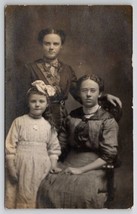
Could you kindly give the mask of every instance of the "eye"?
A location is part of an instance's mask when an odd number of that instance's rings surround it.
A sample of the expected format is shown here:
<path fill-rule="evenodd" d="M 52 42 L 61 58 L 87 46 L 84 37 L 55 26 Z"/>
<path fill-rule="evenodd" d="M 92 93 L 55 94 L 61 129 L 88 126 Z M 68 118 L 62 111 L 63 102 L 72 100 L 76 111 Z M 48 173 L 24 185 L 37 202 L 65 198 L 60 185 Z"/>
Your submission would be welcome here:
<path fill-rule="evenodd" d="M 88 89 L 84 88 L 85 89 L 81 89 L 81 92 L 88 92 Z"/>
<path fill-rule="evenodd" d="M 45 42 L 44 40 L 43 44 L 47 46 L 51 45 L 50 44 L 50 42 Z"/>
<path fill-rule="evenodd" d="M 61 44 L 56 42 L 54 44 L 55 46 L 59 46 Z"/>
<path fill-rule="evenodd" d="M 44 100 L 40 100 L 40 103 L 45 103 L 45 101 Z"/>
<path fill-rule="evenodd" d="M 30 100 L 30 103 L 35 103 L 37 101 L 35 100 Z"/>
<path fill-rule="evenodd" d="M 93 93 L 97 92 L 96 91 L 96 89 L 91 89 L 90 91 Z"/>

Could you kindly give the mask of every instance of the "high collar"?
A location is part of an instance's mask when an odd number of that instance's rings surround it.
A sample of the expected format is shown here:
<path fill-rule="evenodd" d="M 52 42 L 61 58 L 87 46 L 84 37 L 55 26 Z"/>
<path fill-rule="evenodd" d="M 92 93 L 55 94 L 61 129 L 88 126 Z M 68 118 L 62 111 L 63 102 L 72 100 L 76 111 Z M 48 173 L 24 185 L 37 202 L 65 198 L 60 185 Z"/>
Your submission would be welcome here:
<path fill-rule="evenodd" d="M 59 62 L 57 58 L 54 60 L 49 60 L 45 57 L 43 57 L 44 62 L 47 67 L 52 67 L 50 66 L 57 68 L 58 68 L 60 63 Z"/>
<path fill-rule="evenodd" d="M 87 108 L 83 106 L 83 110 L 84 114 L 89 116 L 95 114 L 95 112 L 102 106 L 99 106 L 98 104 L 96 105 L 95 106 L 91 108 Z"/>

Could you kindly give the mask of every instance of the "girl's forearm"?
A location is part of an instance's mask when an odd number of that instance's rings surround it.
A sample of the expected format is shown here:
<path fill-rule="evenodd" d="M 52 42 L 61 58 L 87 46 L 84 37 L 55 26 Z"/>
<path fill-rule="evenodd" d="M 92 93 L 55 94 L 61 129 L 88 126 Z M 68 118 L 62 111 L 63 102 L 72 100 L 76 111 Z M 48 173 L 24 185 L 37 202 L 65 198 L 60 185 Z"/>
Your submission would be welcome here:
<path fill-rule="evenodd" d="M 53 168 L 57 166 L 57 159 L 55 158 L 50 158 L 51 162 L 51 167 Z"/>
<path fill-rule="evenodd" d="M 80 168 L 83 173 L 88 171 L 97 169 L 102 167 L 104 167 L 102 166 L 106 164 L 106 161 L 102 160 L 104 159 L 99 158 L 97 159 L 93 162 L 82 167 L 80 167 Z"/>

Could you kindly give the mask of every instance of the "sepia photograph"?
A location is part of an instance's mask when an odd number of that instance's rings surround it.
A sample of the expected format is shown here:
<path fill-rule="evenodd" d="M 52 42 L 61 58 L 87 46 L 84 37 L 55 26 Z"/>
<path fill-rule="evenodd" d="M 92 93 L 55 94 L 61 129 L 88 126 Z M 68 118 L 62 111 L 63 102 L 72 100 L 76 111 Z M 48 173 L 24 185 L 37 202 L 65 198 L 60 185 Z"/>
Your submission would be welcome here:
<path fill-rule="evenodd" d="M 131 5 L 31 5 L 6 5 L 5 10 L 5 95 L 5 139 L 4 143 L 5 171 L 5 191 L 4 204 L 6 209 L 54 209 L 58 208 L 71 209 L 125 209 L 132 208 L 133 204 L 133 114 L 132 106 L 133 94 L 133 78 L 132 58 L 133 46 L 132 37 L 133 25 L 132 21 L 133 11 Z"/>

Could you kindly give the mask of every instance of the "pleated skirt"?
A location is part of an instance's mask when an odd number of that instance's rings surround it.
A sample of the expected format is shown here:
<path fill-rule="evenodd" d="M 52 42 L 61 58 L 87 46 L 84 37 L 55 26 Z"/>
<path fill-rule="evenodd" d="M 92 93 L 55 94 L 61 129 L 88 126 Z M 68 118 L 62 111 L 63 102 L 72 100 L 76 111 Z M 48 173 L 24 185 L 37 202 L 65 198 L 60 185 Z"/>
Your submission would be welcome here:
<path fill-rule="evenodd" d="M 62 171 L 61 173 L 57 174 L 49 174 L 41 183 L 38 191 L 37 200 L 37 208 L 96 208 L 103 208 L 105 203 L 107 199 L 107 182 L 106 175 L 104 170 L 94 170 L 78 175 L 66 174 Z M 80 153 L 72 151 L 68 156 L 66 160 L 63 164 L 59 163 L 59 165 L 63 170 L 67 167 L 78 167 L 83 166 L 92 162 L 99 157 L 95 153 L 89 152 L 82 152 Z"/>

